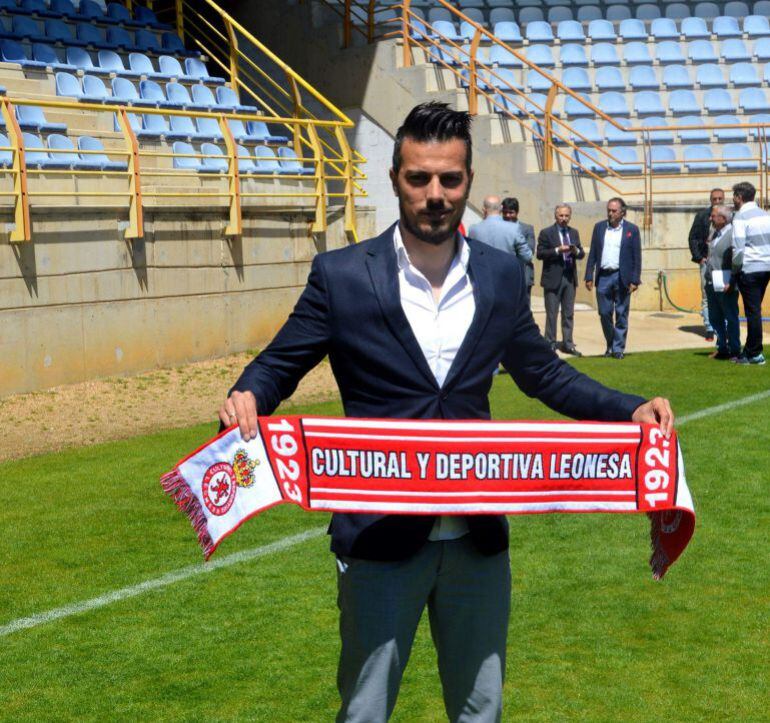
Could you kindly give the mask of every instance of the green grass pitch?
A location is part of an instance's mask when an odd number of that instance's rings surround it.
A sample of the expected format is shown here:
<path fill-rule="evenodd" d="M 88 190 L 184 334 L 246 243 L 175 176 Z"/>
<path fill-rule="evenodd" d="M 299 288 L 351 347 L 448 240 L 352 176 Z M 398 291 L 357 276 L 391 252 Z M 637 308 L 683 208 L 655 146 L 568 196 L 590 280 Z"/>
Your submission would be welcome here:
<path fill-rule="evenodd" d="M 650 580 L 647 519 L 636 515 L 544 515 L 511 517 L 512 613 L 509 636 L 504 720 L 546 721 L 576 719 L 601 721 L 768 720 L 770 668 L 770 453 L 770 398 L 685 423 L 680 430 L 688 480 L 699 520 L 690 547 L 659 584 Z M 123 601 L 0 636 L 0 720 L 183 720 L 330 721 L 336 710 L 335 668 L 338 649 L 334 562 L 325 537 L 316 537 L 287 550 L 201 575 Z M 200 552 L 188 521 L 161 492 L 157 477 L 216 431 L 213 424 L 0 464 L 0 628 L 19 618 L 80 602 L 200 562 Z M 604 382 L 627 391 L 669 396 L 679 417 L 770 389 L 770 367 L 740 368 L 708 359 L 705 350 L 630 355 L 623 362 L 585 357 L 574 365 Z M 393 720 L 405 722 L 445 720 L 429 631 L 422 622 Z M 246 524 L 223 544 L 215 557 L 260 546 L 326 523 L 327 517 L 281 506 Z M 552 418 L 556 415 L 520 393 L 506 375 L 495 379 L 492 398 L 494 418 Z M 339 415 L 337 402 L 290 411 Z"/>

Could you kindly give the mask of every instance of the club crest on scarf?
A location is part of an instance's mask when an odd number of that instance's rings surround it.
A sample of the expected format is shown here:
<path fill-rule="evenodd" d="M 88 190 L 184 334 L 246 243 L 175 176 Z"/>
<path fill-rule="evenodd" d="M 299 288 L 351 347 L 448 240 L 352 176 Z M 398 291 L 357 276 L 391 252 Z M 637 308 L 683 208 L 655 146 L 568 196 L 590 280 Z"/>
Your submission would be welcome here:
<path fill-rule="evenodd" d="M 234 456 L 233 465 L 237 487 L 243 487 L 247 488 L 253 486 L 255 479 L 253 472 L 254 468 L 260 463 L 259 460 L 251 460 L 248 455 L 245 449 L 242 448 L 237 450 Z"/>
<path fill-rule="evenodd" d="M 212 465 L 206 470 L 202 482 L 203 499 L 207 509 L 213 514 L 219 516 L 225 515 L 231 508 L 236 496 L 237 488 L 242 487 L 247 488 L 252 486 L 255 480 L 253 471 L 260 461 L 250 459 L 245 449 L 236 450 L 232 464 L 225 462 L 219 462 Z"/>

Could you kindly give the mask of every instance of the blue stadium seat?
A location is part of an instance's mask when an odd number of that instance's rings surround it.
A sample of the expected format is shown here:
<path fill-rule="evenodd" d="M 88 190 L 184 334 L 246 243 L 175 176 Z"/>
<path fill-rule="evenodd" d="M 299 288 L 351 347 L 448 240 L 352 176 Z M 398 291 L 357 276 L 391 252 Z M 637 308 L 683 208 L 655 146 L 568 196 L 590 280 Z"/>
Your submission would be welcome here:
<path fill-rule="evenodd" d="M 688 56 L 692 63 L 714 63 L 718 62 L 718 56 L 711 42 L 707 40 L 696 40 L 689 43 L 688 48 Z"/>
<path fill-rule="evenodd" d="M 650 35 L 657 40 L 665 40 L 669 39 L 678 40 L 680 36 L 680 33 L 673 19 L 667 18 L 658 18 L 652 21 L 650 29 Z"/>
<path fill-rule="evenodd" d="M 770 114 L 766 113 L 759 113 L 754 115 L 753 115 L 746 119 L 746 123 L 770 124 Z M 751 129 L 750 134 L 755 140 L 760 140 L 763 134 L 764 134 L 765 139 L 770 138 L 770 127 L 766 127 L 763 132 L 759 128 Z"/>
<path fill-rule="evenodd" d="M 575 161 L 572 167 L 573 171 L 581 173 L 585 171 L 589 171 L 595 174 L 602 174 L 606 172 L 605 168 L 601 164 L 598 158 L 600 154 L 597 150 L 591 148 L 582 150 L 574 149 L 573 154 Z M 606 158 L 604 156 L 601 161 L 606 162 Z"/>
<path fill-rule="evenodd" d="M 136 48 L 146 52 L 161 53 L 161 47 L 156 34 L 144 28 L 136 30 L 134 42 Z"/>
<path fill-rule="evenodd" d="M 57 19 L 47 19 L 44 24 L 45 28 L 45 36 L 49 42 L 61 42 L 64 46 L 75 45 L 85 45 L 85 42 L 77 38 L 71 25 L 65 23 L 61 20 Z"/>
<path fill-rule="evenodd" d="M 446 40 L 458 41 L 462 40 L 453 22 L 446 20 L 439 20 L 432 23 L 433 31 L 430 35 L 435 38 L 437 37 Z"/>
<path fill-rule="evenodd" d="M 612 44 L 600 42 L 592 45 L 591 52 L 591 60 L 595 66 L 606 65 L 620 65 L 620 59 L 617 53 L 616 47 Z"/>
<path fill-rule="evenodd" d="M 626 65 L 638 65 L 636 64 L 648 65 L 652 65 L 652 59 L 649 52 L 647 43 L 639 41 L 631 41 L 624 45 L 623 55 Z"/>
<path fill-rule="evenodd" d="M 94 75 L 84 75 L 82 80 L 83 90 L 83 95 L 79 98 L 82 101 L 93 103 L 105 103 L 111 101 L 110 94 L 101 78 Z"/>
<path fill-rule="evenodd" d="M 142 105 L 153 106 L 161 108 L 173 107 L 175 104 L 168 100 L 162 88 L 155 80 L 144 79 L 139 81 L 139 90 L 140 100 L 135 102 L 136 105 Z"/>
<path fill-rule="evenodd" d="M 647 20 L 653 20 L 662 16 L 658 5 L 651 3 L 644 3 L 636 7 L 635 17 L 640 20 L 646 21 Z"/>
<path fill-rule="evenodd" d="M 197 129 L 191 117 L 184 116 L 172 115 L 170 118 L 170 127 L 168 135 L 169 138 L 174 138 L 198 140 L 211 137 L 206 133 L 201 134 Z"/>
<path fill-rule="evenodd" d="M 16 115 L 20 128 L 25 129 L 31 129 L 40 132 L 66 132 L 66 124 L 62 123 L 58 123 L 48 122 L 42 109 L 38 106 L 16 105 Z"/>
<path fill-rule="evenodd" d="M 605 41 L 615 42 L 617 36 L 613 24 L 605 19 L 598 19 L 590 21 L 588 29 L 588 35 L 592 38 L 592 42 Z"/>
<path fill-rule="evenodd" d="M 28 168 L 39 168 L 45 166 L 50 159 L 42 140 L 38 135 L 27 132 L 22 132 L 22 140 L 25 152 L 25 162 Z"/>
<path fill-rule="evenodd" d="M 114 103 L 136 105 L 141 105 L 141 100 L 135 86 L 130 80 L 122 77 L 116 77 L 111 80 L 112 94 Z"/>
<path fill-rule="evenodd" d="M 47 141 L 49 152 L 49 158 L 45 165 L 46 167 L 57 168 L 80 168 L 84 167 L 72 141 L 69 137 L 58 133 L 54 133 L 48 136 Z"/>
<path fill-rule="evenodd" d="M 738 38 L 742 36 L 742 32 L 737 19 L 730 16 L 719 16 L 714 19 L 712 25 L 712 32 L 718 39 L 733 38 Z"/>
<path fill-rule="evenodd" d="M 280 166 L 279 173 L 290 175 L 313 175 L 315 172 L 313 168 L 305 166 L 300 162 L 293 148 L 289 146 L 278 148 L 279 166 Z"/>
<path fill-rule="evenodd" d="M 729 171 L 756 171 L 758 167 L 758 162 L 755 158 L 749 146 L 743 143 L 729 143 L 722 146 L 722 157 L 725 168 Z"/>
<path fill-rule="evenodd" d="M 217 118 L 199 117 L 196 120 L 196 125 L 199 136 L 211 139 L 221 139 L 224 137 Z"/>
<path fill-rule="evenodd" d="M 615 22 L 619 21 L 622 22 L 626 20 L 632 19 L 631 11 L 626 5 L 614 5 L 607 8 L 605 17 L 609 21 Z"/>
<path fill-rule="evenodd" d="M 625 95 L 615 91 L 608 91 L 600 94 L 597 103 L 598 108 L 611 117 L 620 116 L 629 116 L 629 111 Z"/>
<path fill-rule="evenodd" d="M 674 115 L 679 114 L 696 114 L 700 112 L 700 105 L 697 100 L 694 93 L 690 90 L 682 89 L 672 90 L 669 96 L 669 108 Z"/>
<path fill-rule="evenodd" d="M 490 5 L 491 8 L 489 14 L 489 25 L 494 28 L 499 22 L 515 22 L 515 16 L 512 7 L 506 6 L 499 7 L 497 6 L 493 7 Z"/>
<path fill-rule="evenodd" d="M 256 173 L 257 169 L 256 165 L 252 159 L 248 149 L 242 145 L 237 144 L 238 168 L 239 174 L 251 174 Z"/>
<path fill-rule="evenodd" d="M 634 97 L 634 109 L 638 116 L 647 115 L 661 115 L 665 114 L 665 110 L 658 92 L 646 90 L 636 93 Z"/>
<path fill-rule="evenodd" d="M 754 54 L 759 62 L 765 62 L 770 61 L 770 38 L 758 38 L 754 45 Z"/>
<path fill-rule="evenodd" d="M 515 22 L 509 21 L 502 21 L 494 24 L 494 34 L 500 41 L 511 43 L 521 43 L 523 40 L 519 27 Z"/>
<path fill-rule="evenodd" d="M 149 26 L 163 26 L 158 20 L 153 10 L 144 6 L 136 4 L 134 7 L 134 12 L 135 20 Z"/>
<path fill-rule="evenodd" d="M 275 153 L 272 148 L 265 146 L 257 146 L 255 149 L 257 172 L 263 174 L 269 174 L 278 173 L 280 169 Z"/>
<path fill-rule="evenodd" d="M 727 88 L 727 82 L 723 73 L 722 66 L 714 63 L 709 63 L 697 66 L 696 79 L 701 88 Z"/>
<path fill-rule="evenodd" d="M 112 44 L 107 42 L 101 29 L 97 26 L 85 23 L 77 23 L 76 37 L 79 44 L 96 48 L 105 47 L 113 47 Z"/>
<path fill-rule="evenodd" d="M 545 107 L 547 102 L 547 98 L 545 94 L 541 93 L 530 93 L 526 98 L 523 108 L 518 111 L 522 114 L 527 113 L 536 116 L 543 116 Z M 517 101 L 521 104 L 521 98 Z"/>
<path fill-rule="evenodd" d="M 73 46 L 66 48 L 66 56 L 67 63 L 79 70 L 81 70 L 86 73 L 91 72 L 94 68 L 91 56 L 88 51 L 81 47 Z"/>
<path fill-rule="evenodd" d="M 217 85 L 225 83 L 225 79 L 217 76 L 211 76 L 206 65 L 200 58 L 188 57 L 185 60 L 185 77 L 198 82 L 202 82 L 208 85 Z M 160 59 L 162 68 L 164 58 L 168 58 L 170 56 L 161 56 Z"/>
<path fill-rule="evenodd" d="M 113 49 L 133 50 L 135 46 L 135 42 L 127 30 L 122 27 L 116 26 L 107 28 L 106 41 Z"/>
<path fill-rule="evenodd" d="M 228 119 L 227 123 L 233 137 L 236 141 L 247 142 L 259 142 L 260 138 L 251 136 L 248 131 L 244 122 L 237 119 Z"/>
<path fill-rule="evenodd" d="M 676 161 L 676 156 L 674 150 L 669 146 L 654 146 L 650 148 L 649 158 L 651 173 L 678 173 L 681 169 L 681 164 Z"/>
<path fill-rule="evenodd" d="M 595 112 L 572 96 L 566 96 L 564 103 L 564 111 L 567 116 L 572 118 L 579 117 L 595 117 Z M 584 101 L 591 102 L 589 96 L 582 93 L 577 93 Z"/>
<path fill-rule="evenodd" d="M 166 84 L 165 90 L 168 101 L 175 106 L 183 108 L 188 108 L 193 105 L 189 92 L 185 86 L 177 82 L 170 82 Z"/>
<path fill-rule="evenodd" d="M 604 19 L 604 13 L 598 5 L 585 5 L 578 8 L 576 18 L 579 22 L 590 22 L 597 20 Z"/>
<path fill-rule="evenodd" d="M 126 114 L 131 128 L 137 137 L 141 137 L 142 125 L 141 118 L 136 114 L 130 112 Z M 118 113 L 113 113 L 113 130 L 118 133 L 122 132 L 121 126 L 118 117 Z"/>
<path fill-rule="evenodd" d="M 104 20 L 111 20 L 120 24 L 132 24 L 133 20 L 126 6 L 115 2 L 111 2 L 107 4 L 106 16 Z"/>
<path fill-rule="evenodd" d="M 660 86 L 655 70 L 651 65 L 639 65 L 631 68 L 629 72 L 629 83 L 632 89 L 636 90 L 651 89 L 658 89 Z"/>
<path fill-rule="evenodd" d="M 685 64 L 685 58 L 678 42 L 672 41 L 661 41 L 655 45 L 656 50 L 655 52 L 657 60 L 662 64 L 673 64 L 671 63 L 681 64 Z"/>
<path fill-rule="evenodd" d="M 574 20 L 567 20 L 560 22 L 557 28 L 557 37 L 561 42 L 574 41 L 585 41 L 585 35 L 582 24 Z"/>
<path fill-rule="evenodd" d="M 126 69 L 120 56 L 115 51 L 106 49 L 98 50 L 98 64 L 101 71 L 130 77 L 134 77 L 138 74 L 133 71 Z"/>
<path fill-rule="evenodd" d="M 754 15 L 759 15 L 770 16 L 770 0 L 757 0 L 754 4 L 752 11 Z"/>
<path fill-rule="evenodd" d="M 551 24 L 557 24 L 561 22 L 574 20 L 574 17 L 571 8 L 567 7 L 560 6 L 549 8 L 547 16 L 547 22 Z"/>
<path fill-rule="evenodd" d="M 612 90 L 625 90 L 626 84 L 619 68 L 612 66 L 601 66 L 596 69 L 594 77 L 597 91 Z M 632 69 L 632 74 L 635 69 Z"/>
<path fill-rule="evenodd" d="M 648 36 L 647 30 L 643 22 L 636 19 L 629 18 L 621 21 L 619 26 L 618 35 L 626 41 L 629 40 L 646 40 Z"/>
<path fill-rule="evenodd" d="M 490 84 L 494 87 L 502 89 L 507 93 L 512 91 L 510 90 L 514 88 L 522 89 L 522 87 L 518 80 L 517 75 L 510 68 L 497 68 L 493 71 L 490 71 Z"/>
<path fill-rule="evenodd" d="M 182 41 L 176 33 L 172 32 L 164 32 L 161 36 L 161 47 L 168 54 L 176 54 L 185 55 L 189 54 Z M 141 30 L 137 32 L 142 32 Z"/>
<path fill-rule="evenodd" d="M 572 131 L 569 136 L 573 143 L 580 145 L 588 142 L 600 145 L 603 141 L 604 137 L 600 132 L 596 122 L 593 118 L 577 118 L 570 123 Z"/>
<path fill-rule="evenodd" d="M 560 53 L 560 61 L 562 66 L 575 66 L 588 67 L 588 60 L 586 56 L 585 49 L 583 45 L 570 44 L 561 46 Z"/>
<path fill-rule="evenodd" d="M 731 0 L 724 5 L 724 15 L 740 18 L 750 14 L 749 8 L 747 4 L 741 0 Z"/>
<path fill-rule="evenodd" d="M 201 146 L 201 153 L 206 155 L 216 157 L 206 157 L 202 159 L 201 171 L 208 173 L 227 173 L 229 164 L 224 152 L 219 146 L 209 142 L 204 142 Z"/>
<path fill-rule="evenodd" d="M 741 128 L 715 128 L 714 134 L 718 141 L 745 141 L 747 138 L 747 133 L 745 129 Z M 741 123 L 737 116 L 729 114 L 714 117 L 711 122 L 715 125 L 722 126 Z"/>
<path fill-rule="evenodd" d="M 639 156 L 636 148 L 629 146 L 619 146 L 608 149 L 608 153 L 614 156 L 616 159 L 610 159 L 608 164 L 611 169 L 620 174 L 638 174 L 642 172 L 642 165 L 639 161 Z"/>
<path fill-rule="evenodd" d="M 36 21 L 28 17 L 20 15 L 15 15 L 12 20 L 12 31 L 11 35 L 16 39 L 24 39 L 30 41 L 47 41 L 46 33 L 41 32 L 39 25 Z"/>
<path fill-rule="evenodd" d="M 247 121 L 247 131 L 251 137 L 263 143 L 287 143 L 290 139 L 286 136 L 278 134 L 273 134 L 267 125 L 265 121 Z"/>
<path fill-rule="evenodd" d="M 194 154 L 197 153 L 190 143 L 182 141 L 175 141 L 172 146 L 172 152 L 175 154 L 173 158 L 173 168 L 181 170 L 201 171 L 201 166 L 200 159 L 195 158 L 183 157 L 181 156 Z"/>
<path fill-rule="evenodd" d="M 752 60 L 752 56 L 742 39 L 729 39 L 721 42 L 721 56 L 726 63 L 731 63 L 744 61 L 747 62 Z"/>
<path fill-rule="evenodd" d="M 736 63 L 730 67 L 730 81 L 735 87 L 754 86 L 759 86 L 762 82 L 757 72 L 755 65 L 751 63 Z"/>
<path fill-rule="evenodd" d="M 578 67 L 570 67 L 563 70 L 561 78 L 562 83 L 574 91 L 592 91 L 592 86 L 587 72 L 584 68 Z"/>
<path fill-rule="evenodd" d="M 489 64 L 496 65 L 503 67 L 521 67 L 524 63 L 511 52 L 499 45 L 494 45 L 491 49 L 489 55 Z"/>
<path fill-rule="evenodd" d="M 629 143 L 635 144 L 638 136 L 634 133 L 616 128 L 613 124 L 606 122 L 604 126 L 604 133 L 608 143 L 613 145 Z M 616 123 L 624 128 L 631 127 L 631 122 L 625 118 L 615 118 Z"/>
<path fill-rule="evenodd" d="M 734 102 L 729 91 L 719 88 L 706 90 L 703 97 L 703 105 L 706 112 L 710 114 L 721 114 L 734 112 L 736 110 Z"/>
<path fill-rule="evenodd" d="M 248 113 L 257 112 L 258 110 L 256 106 L 241 103 L 237 92 L 233 89 L 227 86 L 218 86 L 216 89 L 216 98 L 219 106 L 225 108 L 234 108 L 237 112 Z"/>
<path fill-rule="evenodd" d="M 704 129 L 691 128 L 693 129 L 685 129 L 678 131 L 679 138 L 682 143 L 709 142 L 710 138 L 710 132 Z M 702 116 L 684 116 L 676 120 L 677 126 L 699 126 L 703 127 L 705 124 Z"/>
<path fill-rule="evenodd" d="M 75 70 L 75 68 L 68 63 L 62 61 L 59 57 L 55 49 L 48 45 L 43 43 L 32 43 L 32 53 L 34 61 L 38 62 L 55 70 Z"/>
<path fill-rule="evenodd" d="M 770 104 L 763 89 L 754 87 L 755 88 L 745 88 L 740 92 L 739 101 L 739 105 L 745 114 L 765 112 L 770 111 Z"/>
<path fill-rule="evenodd" d="M 459 28 L 459 36 L 465 41 L 471 41 L 475 34 L 476 30 L 475 26 L 470 23 L 466 21 L 461 21 Z"/>
<path fill-rule="evenodd" d="M 194 78 L 187 75 L 179 60 L 175 56 L 161 55 L 158 60 L 159 71 L 157 75 L 167 78 L 173 78 L 179 80 L 193 81 L 198 82 L 199 78 Z"/>
<path fill-rule="evenodd" d="M 663 77 L 662 75 L 663 84 L 668 90 L 679 88 L 693 88 L 693 83 L 686 65 L 681 65 L 675 64 L 665 66 L 663 70 Z"/>
<path fill-rule="evenodd" d="M 51 12 L 58 16 L 74 16 L 78 15 L 78 11 L 75 8 L 71 0 L 51 0 L 50 7 Z"/>
<path fill-rule="evenodd" d="M 679 20 L 683 19 L 691 15 L 690 7 L 684 3 L 675 2 L 666 5 L 665 12 L 666 18 L 670 19 Z"/>
<path fill-rule="evenodd" d="M 56 95 L 61 96 L 69 96 L 79 98 L 82 96 L 82 89 L 78 78 L 70 73 L 60 71 L 55 74 Z"/>
<path fill-rule="evenodd" d="M 525 48 L 525 57 L 531 62 L 542 67 L 553 67 L 555 63 L 551 50 L 551 47 L 546 45 L 530 45 Z"/>
<path fill-rule="evenodd" d="M 131 70 L 136 74 L 146 76 L 150 78 L 162 78 L 167 77 L 165 73 L 159 72 L 154 67 L 150 58 L 145 54 L 137 52 L 131 52 L 128 57 Z"/>
<path fill-rule="evenodd" d="M 141 117 L 137 116 L 140 121 L 140 129 L 134 132 L 138 138 L 159 138 L 163 136 L 170 140 L 172 135 L 169 130 L 169 124 L 164 116 L 156 114 L 143 114 Z M 128 113 L 129 118 L 134 114 Z"/>
<path fill-rule="evenodd" d="M 760 15 L 751 15 L 744 18 L 743 31 L 745 33 L 750 37 L 757 37 L 770 36 L 770 22 L 766 16 Z"/>
<path fill-rule="evenodd" d="M 552 84 L 548 79 L 536 70 L 532 69 L 527 72 L 527 85 L 530 91 L 548 91 Z"/>
<path fill-rule="evenodd" d="M 650 141 L 653 143 L 674 143 L 674 136 L 673 131 L 667 130 L 655 130 L 648 133 Z M 640 125 L 645 128 L 660 126 L 668 126 L 669 124 L 664 116 L 650 116 L 641 120 Z"/>
<path fill-rule="evenodd" d="M 17 11 L 22 11 L 28 14 L 33 14 L 41 16 L 56 16 L 50 13 L 46 3 L 41 0 L 21 0 L 21 4 L 17 7 Z"/>
<path fill-rule="evenodd" d="M 4 39 L 0 41 L 0 56 L 3 62 L 11 63 L 15 63 L 25 67 L 40 67 L 45 68 L 46 64 L 29 58 L 23 46 L 14 40 L 8 39 Z"/>
<path fill-rule="evenodd" d="M 686 40 L 705 39 L 709 39 L 711 35 L 704 19 L 699 17 L 689 17 L 683 19 L 681 23 L 681 30 L 682 34 Z"/>
<path fill-rule="evenodd" d="M 717 4 L 713 2 L 698 2 L 693 9 L 693 15 L 700 18 L 709 19 L 719 16 L 720 12 Z"/>
<path fill-rule="evenodd" d="M 768 84 L 770 84 L 770 63 L 769 63 L 765 65 L 763 77 L 764 77 L 764 82 Z"/>
<path fill-rule="evenodd" d="M 80 0 L 78 7 L 78 15 L 84 19 L 89 20 L 104 21 L 105 13 L 101 5 L 93 0 Z"/>
<path fill-rule="evenodd" d="M 428 11 L 428 22 L 434 26 L 437 22 L 451 22 L 453 17 L 452 13 L 445 7 L 436 6 L 430 8 Z"/>
<path fill-rule="evenodd" d="M 714 159 L 711 147 L 707 145 L 692 145 L 684 148 L 683 157 L 685 167 L 691 172 L 701 172 L 716 173 L 720 165 L 712 159 Z"/>

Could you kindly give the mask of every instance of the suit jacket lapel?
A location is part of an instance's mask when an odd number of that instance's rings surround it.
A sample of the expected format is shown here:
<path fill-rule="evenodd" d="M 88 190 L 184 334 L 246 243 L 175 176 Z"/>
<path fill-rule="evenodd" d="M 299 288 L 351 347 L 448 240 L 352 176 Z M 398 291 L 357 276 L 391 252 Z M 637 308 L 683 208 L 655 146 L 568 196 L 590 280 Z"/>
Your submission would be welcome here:
<path fill-rule="evenodd" d="M 437 387 L 435 378 L 419 345 L 401 305 L 397 261 L 393 241 L 393 225 L 372 242 L 367 254 L 366 264 L 382 314 L 387 325 L 422 374 L 432 386 Z"/>

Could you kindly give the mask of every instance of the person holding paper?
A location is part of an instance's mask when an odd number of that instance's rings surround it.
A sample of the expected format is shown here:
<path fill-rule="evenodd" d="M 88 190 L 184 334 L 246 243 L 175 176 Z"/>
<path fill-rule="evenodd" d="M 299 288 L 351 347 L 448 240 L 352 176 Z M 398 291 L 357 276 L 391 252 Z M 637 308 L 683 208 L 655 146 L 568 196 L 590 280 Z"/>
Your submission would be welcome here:
<path fill-rule="evenodd" d="M 705 263 L 706 271 L 706 279 L 705 286 L 708 304 L 708 313 L 717 338 L 717 350 L 711 357 L 718 360 L 735 359 L 740 355 L 741 350 L 738 308 L 738 291 L 731 277 L 732 259 L 732 211 L 723 205 L 713 206 L 710 219 L 714 230 L 708 240 L 707 258 Z"/>

